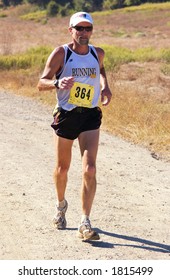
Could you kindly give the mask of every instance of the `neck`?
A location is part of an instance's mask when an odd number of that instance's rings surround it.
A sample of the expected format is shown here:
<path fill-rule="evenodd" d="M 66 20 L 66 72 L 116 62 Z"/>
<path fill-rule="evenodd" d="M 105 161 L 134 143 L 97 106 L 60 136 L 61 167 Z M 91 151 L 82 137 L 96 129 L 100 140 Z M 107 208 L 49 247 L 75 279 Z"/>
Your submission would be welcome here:
<path fill-rule="evenodd" d="M 73 43 L 71 43 L 69 47 L 76 53 L 81 55 L 85 55 L 88 54 L 89 50 L 89 46 L 87 45 L 77 45 Z"/>

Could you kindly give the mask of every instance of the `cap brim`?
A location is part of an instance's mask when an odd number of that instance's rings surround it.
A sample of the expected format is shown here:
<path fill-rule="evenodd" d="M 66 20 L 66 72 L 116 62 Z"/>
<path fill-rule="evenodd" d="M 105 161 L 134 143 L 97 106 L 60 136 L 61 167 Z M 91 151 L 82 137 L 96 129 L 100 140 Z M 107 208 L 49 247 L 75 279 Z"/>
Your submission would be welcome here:
<path fill-rule="evenodd" d="M 75 26 L 80 23 L 82 22 L 86 22 L 91 24 L 92 26 L 93 24 L 90 20 L 84 19 L 83 20 L 77 19 L 78 20 L 75 19 L 73 23 L 72 22 L 70 26 Z"/>

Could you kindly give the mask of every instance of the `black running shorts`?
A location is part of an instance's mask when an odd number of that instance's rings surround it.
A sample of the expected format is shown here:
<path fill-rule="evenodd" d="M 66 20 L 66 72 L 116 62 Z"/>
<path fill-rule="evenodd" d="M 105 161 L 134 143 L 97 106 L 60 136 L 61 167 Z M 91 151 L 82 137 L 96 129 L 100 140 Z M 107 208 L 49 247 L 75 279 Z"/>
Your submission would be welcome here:
<path fill-rule="evenodd" d="M 81 133 L 85 131 L 94 130 L 99 128 L 101 124 L 102 115 L 102 111 L 99 107 L 91 108 L 80 107 L 76 107 L 76 108 L 70 111 L 67 111 L 61 108 L 58 108 L 58 112 L 55 114 L 53 124 L 52 122 L 51 126 L 55 131 L 56 134 L 61 137 L 72 140 L 76 139 L 79 135 Z"/>

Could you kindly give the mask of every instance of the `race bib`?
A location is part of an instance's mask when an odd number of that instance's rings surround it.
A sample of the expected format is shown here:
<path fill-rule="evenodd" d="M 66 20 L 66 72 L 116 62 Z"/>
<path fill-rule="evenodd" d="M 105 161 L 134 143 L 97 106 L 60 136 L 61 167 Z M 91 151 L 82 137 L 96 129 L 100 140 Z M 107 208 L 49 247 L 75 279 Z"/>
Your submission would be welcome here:
<path fill-rule="evenodd" d="M 68 103 L 75 104 L 73 105 L 84 107 L 88 107 L 88 108 L 92 107 L 92 102 L 94 95 L 94 86 L 77 82 L 76 81 L 70 91 L 70 99 L 69 97 Z"/>

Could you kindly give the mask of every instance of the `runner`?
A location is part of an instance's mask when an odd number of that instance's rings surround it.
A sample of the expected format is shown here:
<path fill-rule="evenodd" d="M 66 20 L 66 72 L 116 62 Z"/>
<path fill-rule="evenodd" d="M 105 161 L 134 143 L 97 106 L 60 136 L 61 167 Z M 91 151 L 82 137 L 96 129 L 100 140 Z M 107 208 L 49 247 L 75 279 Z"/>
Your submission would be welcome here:
<path fill-rule="evenodd" d="M 93 20 L 90 14 L 83 12 L 77 12 L 70 18 L 69 29 L 72 39 L 70 43 L 64 45 L 56 48 L 50 55 L 48 59 L 44 70 L 42 76 L 39 81 L 38 86 L 38 90 L 49 90 L 56 89 L 57 104 L 54 110 L 54 120 L 51 126 L 54 129 L 56 154 L 56 165 L 54 173 L 54 180 L 56 188 L 57 201 L 56 206 L 56 213 L 54 217 L 54 224 L 57 229 L 65 229 L 67 225 L 65 216 L 68 206 L 65 196 L 65 192 L 67 183 L 67 176 L 71 161 L 71 156 L 73 141 L 78 138 L 82 161 L 82 197 L 81 195 L 82 207 L 81 220 L 78 229 L 78 236 L 84 240 L 97 240 L 100 238 L 98 233 L 92 229 L 90 222 L 90 214 L 96 190 L 96 158 L 98 149 L 99 137 L 99 133 L 102 116 L 102 112 L 98 105 L 100 97 L 103 106 L 107 106 L 111 99 L 112 94 L 109 88 L 103 63 L 104 55 L 103 49 L 92 46 L 89 42 L 93 29 Z"/>

